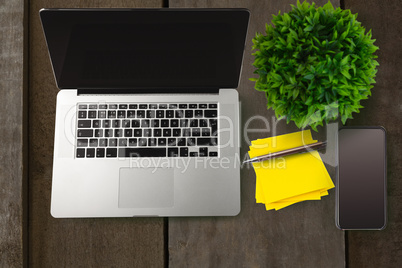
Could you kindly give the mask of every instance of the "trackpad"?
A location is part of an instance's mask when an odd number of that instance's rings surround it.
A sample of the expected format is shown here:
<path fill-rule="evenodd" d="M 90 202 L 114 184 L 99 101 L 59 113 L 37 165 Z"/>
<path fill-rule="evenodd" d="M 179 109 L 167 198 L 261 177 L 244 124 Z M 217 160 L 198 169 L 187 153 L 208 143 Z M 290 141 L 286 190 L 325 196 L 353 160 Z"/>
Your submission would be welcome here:
<path fill-rule="evenodd" d="M 148 208 L 169 207 L 173 207 L 174 203 L 174 168 L 160 168 L 150 167 L 148 168 L 120 168 L 119 191 L 119 208 Z"/>

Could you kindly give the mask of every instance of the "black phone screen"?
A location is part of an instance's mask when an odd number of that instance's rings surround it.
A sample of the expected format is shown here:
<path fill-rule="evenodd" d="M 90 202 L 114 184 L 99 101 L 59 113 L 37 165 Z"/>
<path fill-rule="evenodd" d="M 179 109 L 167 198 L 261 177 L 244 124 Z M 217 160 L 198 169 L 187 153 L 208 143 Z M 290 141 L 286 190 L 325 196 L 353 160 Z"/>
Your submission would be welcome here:
<path fill-rule="evenodd" d="M 342 229 L 381 229 L 385 228 L 386 222 L 386 134 L 385 129 L 378 127 L 351 127 L 339 129 L 338 138 L 338 166 L 337 175 L 336 200 L 337 226 Z"/>

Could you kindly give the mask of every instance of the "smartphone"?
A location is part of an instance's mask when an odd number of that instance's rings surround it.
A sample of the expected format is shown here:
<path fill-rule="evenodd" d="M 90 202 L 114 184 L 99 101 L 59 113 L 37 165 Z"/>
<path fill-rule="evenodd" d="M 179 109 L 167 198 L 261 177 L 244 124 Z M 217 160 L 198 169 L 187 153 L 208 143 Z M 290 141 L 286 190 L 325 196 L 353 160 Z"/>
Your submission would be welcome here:
<path fill-rule="evenodd" d="M 387 194 L 386 171 L 387 162 L 386 157 L 386 130 L 382 127 L 343 127 L 338 131 L 337 170 L 336 193 L 336 223 L 337 227 L 343 230 L 381 230 L 385 228 L 387 220 Z"/>

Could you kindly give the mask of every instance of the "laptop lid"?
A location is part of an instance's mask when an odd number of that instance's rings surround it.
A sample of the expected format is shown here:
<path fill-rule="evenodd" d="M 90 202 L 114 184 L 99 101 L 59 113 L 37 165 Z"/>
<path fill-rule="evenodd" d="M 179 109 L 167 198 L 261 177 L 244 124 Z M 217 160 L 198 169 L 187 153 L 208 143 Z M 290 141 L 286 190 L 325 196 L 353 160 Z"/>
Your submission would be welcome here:
<path fill-rule="evenodd" d="M 206 92 L 212 88 L 237 88 L 240 74 L 249 17 L 249 12 L 245 9 L 42 9 L 40 15 L 57 84 L 60 89 L 84 89 L 88 91 L 96 89 L 137 89 L 145 91 L 158 89 L 158 92 L 170 92 L 171 88 L 185 89 L 189 94 L 193 90 Z"/>

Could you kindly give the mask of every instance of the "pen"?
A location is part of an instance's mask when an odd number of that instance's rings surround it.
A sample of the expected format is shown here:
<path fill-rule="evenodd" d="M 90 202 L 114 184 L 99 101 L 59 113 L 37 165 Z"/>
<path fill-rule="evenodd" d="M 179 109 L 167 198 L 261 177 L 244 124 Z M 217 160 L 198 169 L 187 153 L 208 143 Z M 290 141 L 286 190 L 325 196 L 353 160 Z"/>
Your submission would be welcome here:
<path fill-rule="evenodd" d="M 310 150 L 317 150 L 324 149 L 326 146 L 327 142 L 318 142 L 314 143 L 289 149 L 277 152 L 259 156 L 246 160 L 242 163 L 250 163 L 259 162 L 279 157 L 281 157 L 298 153 L 301 153 L 306 152 Z"/>

